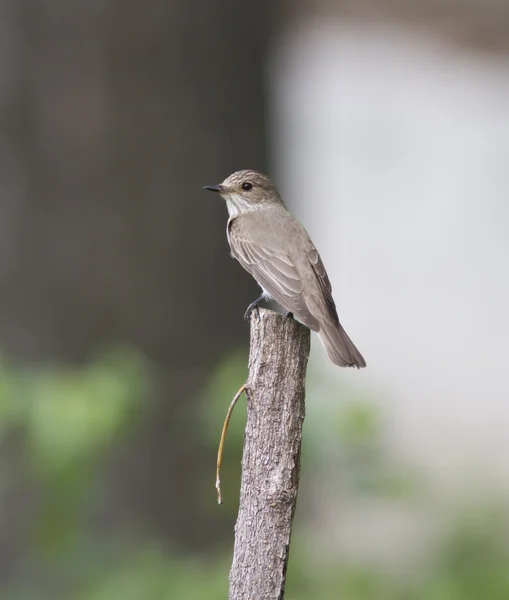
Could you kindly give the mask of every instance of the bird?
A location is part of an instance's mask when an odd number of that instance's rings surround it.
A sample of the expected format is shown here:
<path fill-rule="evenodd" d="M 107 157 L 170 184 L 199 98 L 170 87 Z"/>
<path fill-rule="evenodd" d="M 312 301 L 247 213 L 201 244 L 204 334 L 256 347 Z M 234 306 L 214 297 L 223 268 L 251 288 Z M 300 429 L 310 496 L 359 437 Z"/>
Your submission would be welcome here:
<path fill-rule="evenodd" d="M 321 258 L 307 231 L 288 211 L 275 185 L 268 176 L 253 170 L 245 169 L 233 173 L 218 185 L 206 185 L 203 189 L 217 193 L 225 199 L 229 217 L 226 232 L 232 255 L 254 278 L 262 290 L 262 295 L 249 305 L 245 313 L 246 320 L 262 300 L 274 300 L 285 310 L 287 315 L 294 317 L 318 335 L 332 363 L 342 367 L 365 368 L 366 362 L 340 323 L 332 293 L 332 286 Z"/>

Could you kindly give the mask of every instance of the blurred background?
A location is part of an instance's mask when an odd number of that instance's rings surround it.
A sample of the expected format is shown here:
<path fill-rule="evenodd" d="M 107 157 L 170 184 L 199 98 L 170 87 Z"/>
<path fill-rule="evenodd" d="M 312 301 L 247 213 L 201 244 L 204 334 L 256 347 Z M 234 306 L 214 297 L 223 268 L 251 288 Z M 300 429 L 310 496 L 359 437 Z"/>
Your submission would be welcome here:
<path fill-rule="evenodd" d="M 331 366 L 315 336 L 309 370 L 302 476 L 286 593 L 288 600 L 468 600 L 509 598 L 509 384 L 506 377 L 509 292 L 509 3 L 498 0 L 318 0 L 245 2 L 194 0 L 0 0 L 0 599 L 143 600 L 226 598 L 236 513 L 245 409 L 238 406 L 227 442 L 223 479 L 224 507 L 216 506 L 214 484 L 217 441 L 227 405 L 246 376 L 249 330 L 242 313 L 258 291 L 254 282 L 228 254 L 224 202 L 201 191 L 239 168 L 254 168 L 271 173 L 293 213 L 305 224 L 328 266 L 342 323 L 369 362 L 366 371 L 344 371 Z"/>

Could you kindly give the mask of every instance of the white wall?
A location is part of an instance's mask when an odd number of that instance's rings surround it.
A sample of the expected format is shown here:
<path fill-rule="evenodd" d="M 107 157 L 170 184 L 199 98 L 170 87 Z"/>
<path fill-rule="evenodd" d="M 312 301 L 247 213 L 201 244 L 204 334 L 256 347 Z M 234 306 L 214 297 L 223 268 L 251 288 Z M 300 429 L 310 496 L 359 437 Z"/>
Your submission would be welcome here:
<path fill-rule="evenodd" d="M 476 55 L 430 38 L 419 38 L 396 28 L 316 22 L 280 41 L 271 75 L 275 93 L 274 117 L 279 185 L 288 204 L 310 232 L 330 273 L 341 321 L 368 361 L 368 370 L 342 373 L 330 366 L 328 373 L 344 382 L 370 391 L 385 407 L 389 416 L 391 448 L 429 471 L 438 485 L 454 486 L 465 476 L 480 475 L 509 489 L 509 62 L 495 57 Z M 315 359 L 327 360 L 315 338 Z"/>

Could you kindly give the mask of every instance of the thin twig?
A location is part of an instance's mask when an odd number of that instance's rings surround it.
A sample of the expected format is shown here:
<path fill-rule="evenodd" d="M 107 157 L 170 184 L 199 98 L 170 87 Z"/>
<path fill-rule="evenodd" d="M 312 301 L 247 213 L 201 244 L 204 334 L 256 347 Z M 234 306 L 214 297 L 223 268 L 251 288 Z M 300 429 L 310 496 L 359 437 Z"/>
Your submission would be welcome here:
<path fill-rule="evenodd" d="M 227 412 L 226 417 L 224 422 L 220 439 L 217 457 L 216 479 L 216 483 L 215 485 L 217 493 L 217 501 L 220 506 L 222 503 L 222 498 L 220 486 L 220 472 L 222 463 L 224 446 L 226 435 L 233 410 L 238 400 L 242 394 L 247 388 L 246 382 L 238 391 L 231 402 Z"/>

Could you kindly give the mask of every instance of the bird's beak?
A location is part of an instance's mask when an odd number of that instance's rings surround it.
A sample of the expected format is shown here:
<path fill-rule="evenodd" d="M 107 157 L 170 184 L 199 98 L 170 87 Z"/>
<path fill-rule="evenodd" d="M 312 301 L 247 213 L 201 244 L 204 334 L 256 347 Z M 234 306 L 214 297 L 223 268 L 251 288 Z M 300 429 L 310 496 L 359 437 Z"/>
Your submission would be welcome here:
<path fill-rule="evenodd" d="M 204 186 L 203 189 L 206 190 L 214 192 L 219 193 L 224 190 L 222 185 L 211 185 L 209 186 Z"/>

